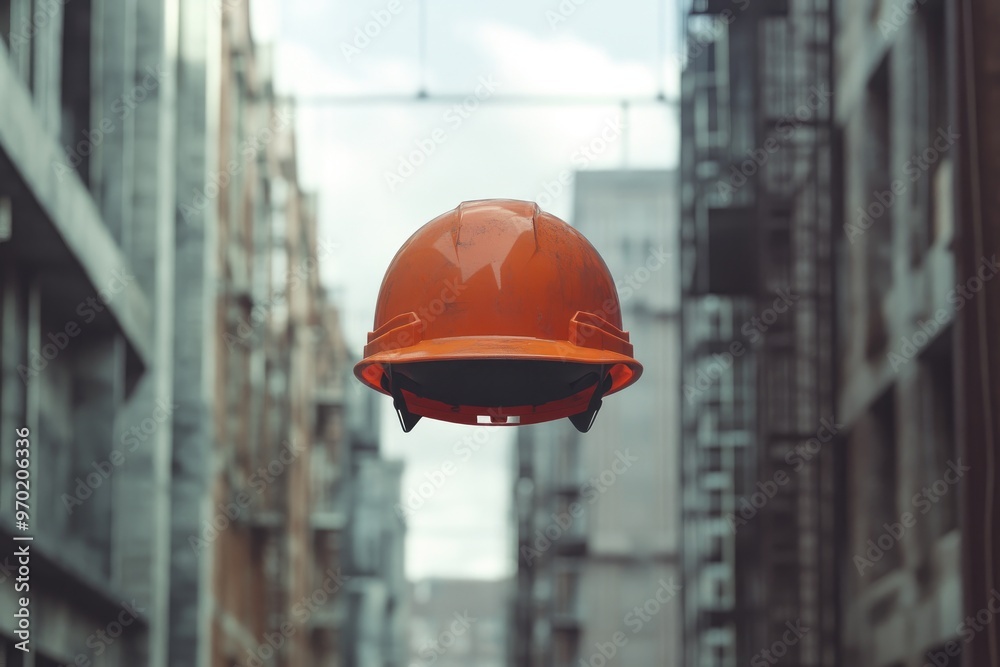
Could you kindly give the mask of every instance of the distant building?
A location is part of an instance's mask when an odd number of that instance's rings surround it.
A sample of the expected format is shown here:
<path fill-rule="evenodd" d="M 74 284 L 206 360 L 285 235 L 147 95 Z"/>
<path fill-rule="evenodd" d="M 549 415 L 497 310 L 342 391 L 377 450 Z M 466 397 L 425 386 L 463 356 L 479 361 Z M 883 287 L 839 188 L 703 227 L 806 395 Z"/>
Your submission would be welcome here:
<path fill-rule="evenodd" d="M 681 241 L 682 247 L 684 507 L 685 664 L 694 667 L 732 667 L 765 658 L 759 656 L 799 623 L 810 631 L 779 648 L 789 665 L 839 665 L 835 652 L 837 621 L 829 611 L 837 595 L 833 483 L 837 415 L 832 402 L 832 341 L 830 119 L 832 111 L 829 74 L 830 18 L 827 3 L 809 0 L 735 5 L 697 0 L 685 4 L 685 60 L 681 83 Z M 821 442 L 822 446 L 799 463 L 794 448 Z"/>
<path fill-rule="evenodd" d="M 439 667 L 501 667 L 505 666 L 507 635 L 507 608 L 511 583 L 507 580 L 459 580 L 434 578 L 413 583 L 411 589 L 412 601 L 409 640 L 409 666 L 435 665 Z"/>
<path fill-rule="evenodd" d="M 404 565 L 406 524 L 393 509 L 400 501 L 403 466 L 402 461 L 385 459 L 382 455 L 379 423 L 379 395 L 365 388 L 354 376 L 352 370 L 357 358 L 349 355 L 348 363 L 342 367 L 343 400 L 346 410 L 344 428 L 347 445 L 338 466 L 336 506 L 346 519 L 341 539 L 340 561 L 348 582 L 338 610 L 337 626 L 341 641 L 341 664 L 345 667 L 406 667 L 406 635 L 409 616 L 409 594 Z"/>
<path fill-rule="evenodd" d="M 676 173 L 668 171 L 579 172 L 577 176 L 573 223 L 600 251 L 617 283 L 625 325 L 645 370 L 637 385 L 626 394 L 607 397 L 589 434 L 579 434 L 569 423 L 553 422 L 518 429 L 514 508 L 518 529 L 518 567 L 509 646 L 510 664 L 564 667 L 591 661 L 610 641 L 622 664 L 679 664 L 681 628 L 680 530 L 678 376 L 679 338 L 676 235 Z M 625 642 L 613 644 L 617 632 Z"/>
<path fill-rule="evenodd" d="M 343 566 L 348 579 L 342 633 L 344 637 L 343 667 L 404 667 L 407 663 L 406 633 L 409 616 L 409 598 L 404 566 L 405 522 L 393 509 L 400 501 L 403 463 L 382 458 L 378 448 L 376 394 L 356 384 L 354 398 L 361 414 L 369 413 L 374 419 L 352 432 L 346 472 L 348 479 L 345 499 L 348 519 Z"/>

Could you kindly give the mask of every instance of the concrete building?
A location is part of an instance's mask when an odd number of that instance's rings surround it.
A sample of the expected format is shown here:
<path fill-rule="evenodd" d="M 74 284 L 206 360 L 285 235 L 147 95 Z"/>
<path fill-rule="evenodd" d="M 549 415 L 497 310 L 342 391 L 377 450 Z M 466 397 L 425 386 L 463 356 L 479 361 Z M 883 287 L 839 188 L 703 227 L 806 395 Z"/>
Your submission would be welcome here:
<path fill-rule="evenodd" d="M 778 657 L 789 664 L 894 667 L 995 664 L 999 632 L 975 620 L 995 591 L 996 562 L 982 558 L 996 543 L 993 487 L 995 441 L 986 415 L 995 413 L 993 357 L 982 345 L 999 306 L 989 264 L 1000 226 L 995 216 L 975 213 L 995 198 L 974 185 L 995 179 L 996 159 L 980 160 L 997 145 L 997 42 L 984 37 L 1000 18 L 995 3 L 796 1 L 745 5 L 697 0 L 683 8 L 688 45 L 682 83 L 682 243 L 684 247 L 684 378 L 693 400 L 685 402 L 685 578 L 700 591 L 685 597 L 686 665 L 735 665 Z M 810 629 L 785 640 L 788 624 Z"/>
<path fill-rule="evenodd" d="M 516 442 L 514 501 L 512 505 L 517 539 L 517 568 L 515 586 L 512 597 L 508 655 L 510 666 L 568 665 L 579 650 L 581 619 L 572 612 L 580 612 L 578 587 L 563 586 L 556 601 L 555 582 L 560 570 L 577 570 L 586 545 L 586 524 L 583 515 L 572 521 L 554 519 L 555 508 L 567 509 L 570 503 L 579 501 L 583 477 L 577 440 L 570 426 L 556 421 L 518 427 Z M 569 503 L 560 498 L 560 491 L 569 496 Z"/>
<path fill-rule="evenodd" d="M 409 637 L 410 665 L 434 664 L 440 667 L 463 667 L 470 664 L 479 667 L 505 667 L 507 652 L 507 609 L 511 583 L 507 580 L 474 580 L 428 579 L 411 584 L 411 619 Z"/>
<path fill-rule="evenodd" d="M 961 547 L 959 532 L 959 488 L 939 482 L 941 494 L 933 491 L 936 480 L 961 481 L 948 466 L 957 462 L 953 338 L 954 302 L 947 296 L 974 275 L 956 273 L 955 162 L 959 153 L 948 100 L 949 85 L 945 2 L 927 1 L 907 21 L 899 21 L 891 6 L 872 7 L 870 21 L 838 1 L 834 6 L 841 16 L 835 39 L 836 103 L 835 107 L 838 253 L 837 278 L 837 414 L 844 427 L 841 459 L 846 470 L 840 497 L 844 509 L 842 610 L 843 659 L 857 665 L 922 665 L 956 638 L 963 619 Z M 880 554 L 886 530 L 908 512 L 916 518 L 891 548 Z M 932 495 L 920 497 L 929 486 Z"/>
<path fill-rule="evenodd" d="M 341 650 L 329 621 L 346 581 L 337 563 L 337 535 L 344 521 L 326 495 L 338 476 L 339 456 L 347 444 L 337 425 L 344 407 L 335 401 L 343 391 L 343 369 L 349 362 L 333 309 L 320 286 L 320 264 L 331 255 L 330 241 L 318 237 L 315 197 L 299 185 L 292 108 L 275 101 L 268 53 L 251 40 L 248 3 L 236 2 L 208 9 L 206 47 L 219 50 L 221 60 L 206 59 L 203 100 L 198 106 L 205 123 L 201 139 L 191 137 L 191 155 L 205 171 L 202 183 L 177 189 L 179 198 L 175 392 L 185 429 L 176 434 L 174 449 L 174 557 L 172 563 L 171 660 L 182 664 L 309 665 L 335 662 Z M 192 178 L 190 169 L 177 178 Z"/>
<path fill-rule="evenodd" d="M 515 498 L 518 528 L 518 571 L 509 649 L 511 664 L 568 666 L 608 659 L 601 653 L 613 650 L 623 664 L 679 664 L 681 628 L 678 360 L 679 341 L 675 198 L 676 174 L 666 171 L 578 172 L 572 222 L 600 251 L 618 285 L 623 321 L 645 370 L 638 384 L 625 395 L 607 397 L 590 433 L 578 434 L 569 423 L 555 422 L 519 428 Z M 625 642 L 614 643 L 618 632 Z"/>
<path fill-rule="evenodd" d="M 836 567 L 829 546 L 835 528 L 830 447 L 808 463 L 788 455 L 807 442 L 830 442 L 835 417 L 832 405 L 830 147 L 829 15 L 826 3 L 809 0 L 735 5 L 697 0 L 683 7 L 687 42 L 682 80 L 681 221 L 683 312 L 684 545 L 686 665 L 727 667 L 751 661 L 783 636 L 787 623 L 803 623 L 811 632 L 782 648 L 790 661 L 800 665 L 838 665 L 833 649 L 837 624 L 830 601 L 836 598 Z"/>
<path fill-rule="evenodd" d="M 753 118 L 729 112 L 726 104 L 746 106 L 754 85 L 746 72 L 745 44 L 755 27 L 747 21 L 719 25 L 711 14 L 705 16 L 706 3 L 681 8 L 686 40 L 686 60 L 681 78 L 680 251 L 682 306 L 682 474 L 684 609 L 684 664 L 693 667 L 735 667 L 738 633 L 753 617 L 737 561 L 756 541 L 752 525 L 734 533 L 726 518 L 755 481 L 755 415 L 753 399 L 756 380 L 755 350 L 741 337 L 740 326 L 753 316 L 752 277 L 728 275 L 751 264 L 752 230 L 748 209 L 753 205 L 753 192 L 744 187 L 725 203 L 717 193 L 717 182 L 726 165 L 744 150 L 752 149 L 754 139 Z M 744 206 L 731 214 L 726 204 Z"/>
<path fill-rule="evenodd" d="M 342 632 L 344 636 L 342 654 L 344 667 L 402 667 L 408 664 L 407 637 L 410 607 L 404 564 L 405 524 L 394 508 L 400 503 L 403 462 L 384 459 L 379 451 L 377 394 L 364 389 L 352 376 L 351 402 L 355 416 L 351 426 L 344 481 L 347 518 L 343 567 L 348 578 Z"/>
<path fill-rule="evenodd" d="M 12 483 L 17 466 L 12 433 L 28 428 L 33 476 L 28 534 L 32 534 L 31 655 L 14 650 L 16 598 L 11 559 L 15 488 L 0 482 L 3 572 L 0 664 L 33 667 L 63 664 L 215 666 L 339 664 L 346 577 L 339 568 L 348 501 L 342 487 L 351 422 L 375 423 L 372 409 L 348 406 L 351 364 L 334 307 L 320 286 L 319 267 L 332 249 L 317 233 L 315 197 L 299 186 L 292 109 L 278 103 L 273 93 L 269 53 L 250 38 L 248 2 L 38 2 L 0 1 L 0 339 L 0 424 L 4 429 L 0 474 Z"/>
<path fill-rule="evenodd" d="M 722 5 L 695 3 L 688 18 L 689 48 L 682 86 L 684 127 L 693 131 L 682 146 L 684 188 L 685 300 L 685 400 L 686 571 L 719 581 L 686 600 L 689 663 L 701 665 L 730 665 L 756 658 L 787 632 L 789 622 L 811 630 L 781 650 L 802 665 L 838 665 L 836 601 L 840 566 L 832 549 L 836 528 L 834 438 L 840 435 L 832 398 L 832 235 L 830 147 L 829 8 L 822 2 L 791 2 L 750 8 L 731 21 Z M 712 489 L 698 481 L 712 478 Z"/>
<path fill-rule="evenodd" d="M 0 588 L 4 612 L 0 627 L 6 664 L 46 666 L 88 660 L 110 665 L 166 665 L 170 606 L 171 447 L 178 411 L 173 392 L 175 283 L 175 184 L 178 155 L 177 61 L 164 59 L 177 48 L 179 25 L 164 18 L 178 13 L 177 3 L 36 3 L 12 0 L 0 3 L 0 249 L 0 291 L 2 295 L 0 413 L 2 437 L 0 513 L 6 534 L 14 527 L 14 429 L 28 428 L 32 466 L 27 536 L 31 534 L 31 656 L 12 649 L 17 592 L 9 569 Z M 13 546 L 8 534 L 0 559 L 9 567 Z"/>

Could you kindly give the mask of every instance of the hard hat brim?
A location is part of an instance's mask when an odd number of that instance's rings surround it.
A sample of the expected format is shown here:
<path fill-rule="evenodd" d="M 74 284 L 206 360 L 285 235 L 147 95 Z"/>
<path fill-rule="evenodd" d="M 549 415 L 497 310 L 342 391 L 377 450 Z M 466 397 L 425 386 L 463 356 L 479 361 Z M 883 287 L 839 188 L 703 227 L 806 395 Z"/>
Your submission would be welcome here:
<path fill-rule="evenodd" d="M 607 395 L 628 387 L 639 379 L 643 369 L 642 365 L 632 357 L 612 351 L 576 345 L 568 341 L 555 341 L 528 337 L 508 336 L 467 336 L 419 341 L 410 346 L 377 352 L 357 363 L 354 368 L 355 376 L 366 385 L 383 393 L 387 393 L 381 383 L 385 365 L 391 365 L 438 361 L 492 360 L 516 360 L 577 363 L 612 366 L 612 386 L 603 394 Z"/>

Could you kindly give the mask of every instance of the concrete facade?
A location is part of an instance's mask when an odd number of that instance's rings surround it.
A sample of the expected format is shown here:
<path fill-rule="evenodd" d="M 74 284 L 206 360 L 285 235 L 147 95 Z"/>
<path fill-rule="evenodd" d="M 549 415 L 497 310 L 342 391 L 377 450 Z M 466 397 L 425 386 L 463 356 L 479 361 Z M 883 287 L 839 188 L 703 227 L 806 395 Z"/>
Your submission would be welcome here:
<path fill-rule="evenodd" d="M 174 3 L 149 2 L 102 23 L 108 51 L 94 48 L 98 10 L 89 4 L 3 2 L 4 47 L 0 49 L 0 206 L 5 228 L 0 245 L 3 356 L 0 404 L 3 438 L 1 512 L 6 533 L 14 528 L 14 428 L 28 427 L 32 445 L 32 483 L 28 534 L 32 534 L 31 612 L 35 620 L 30 655 L 13 650 L 13 605 L 16 598 L 12 570 L 6 569 L 2 587 L 4 651 L 8 664 L 51 665 L 84 661 L 112 665 L 165 665 L 169 603 L 170 454 L 175 410 L 172 387 L 174 284 L 173 190 L 175 145 L 168 139 L 177 120 L 172 104 L 175 83 L 163 58 L 178 32 L 164 29 L 164 18 L 178 9 Z M 11 564 L 10 546 L 3 547 L 5 568 Z M 103 187 L 108 180 L 117 180 L 115 189 Z M 109 51 L 117 44 L 127 56 Z"/>
<path fill-rule="evenodd" d="M 268 52 L 251 39 L 248 2 L 76 0 L 67 3 L 0 1 L 0 334 L 0 424 L 1 428 L 0 530 L 6 536 L 0 556 L 0 664 L 45 667 L 64 664 L 125 666 L 340 665 L 348 576 L 340 569 L 350 498 L 343 480 L 356 432 L 364 431 L 363 446 L 377 451 L 374 408 L 350 402 L 352 358 L 343 342 L 337 310 L 320 286 L 320 264 L 332 258 L 332 244 L 318 235 L 316 197 L 302 190 L 298 177 L 293 108 L 276 102 Z M 13 612 L 17 604 L 10 536 L 14 528 L 15 428 L 31 432 L 32 480 L 32 654 L 14 650 Z M 403 589 L 400 533 L 394 533 L 386 572 L 393 595 Z M 391 618 L 390 650 L 400 651 L 405 603 Z M 387 513 L 400 470 L 386 465 Z"/>
<path fill-rule="evenodd" d="M 856 665 L 920 667 L 957 635 L 962 609 L 958 499 L 963 478 L 949 467 L 958 461 L 955 428 L 952 335 L 955 310 L 965 299 L 954 290 L 974 276 L 956 275 L 953 181 L 958 137 L 949 117 L 945 3 L 929 1 L 901 22 L 888 4 L 871 7 L 868 20 L 853 2 L 833 3 L 840 18 L 835 55 L 837 101 L 834 118 L 840 154 L 838 300 L 838 418 L 845 426 L 843 445 L 845 532 L 844 536 L 843 627 L 844 659 Z M 900 538 L 885 539 L 886 526 L 906 521 L 912 515 Z"/>
<path fill-rule="evenodd" d="M 789 1 L 735 12 L 724 3 L 692 2 L 686 9 L 687 59 L 682 86 L 683 241 L 685 249 L 685 381 L 695 388 L 685 406 L 685 579 L 714 568 L 725 577 L 723 606 L 699 596 L 685 598 L 687 664 L 719 666 L 766 660 L 790 623 L 810 630 L 779 650 L 786 660 L 799 665 L 864 665 L 874 667 L 984 664 L 990 630 L 973 633 L 967 619 L 986 604 L 985 573 L 966 567 L 992 538 L 964 531 L 960 497 L 983 498 L 986 481 L 959 459 L 983 452 L 983 433 L 959 447 L 971 427 L 956 415 L 968 390 L 962 382 L 981 385 L 954 361 L 966 349 L 956 343 L 953 322 L 976 311 L 964 308 L 989 289 L 990 252 L 965 257 L 963 274 L 955 251 L 977 223 L 956 195 L 966 181 L 955 177 L 962 150 L 954 93 L 955 36 L 963 33 L 948 2 Z M 721 389 L 703 390 L 697 384 L 702 363 L 755 328 L 784 284 L 792 289 L 794 301 L 714 383 Z M 744 454 L 701 467 L 699 449 L 726 443 L 727 433 L 703 425 L 739 414 Z M 724 473 L 720 499 L 697 491 L 706 474 Z M 701 536 L 727 522 L 718 550 Z M 755 376 L 749 383 L 731 384 L 742 361 Z M 711 310 L 716 334 L 697 327 Z"/>
<path fill-rule="evenodd" d="M 832 399 L 831 175 L 830 152 L 831 83 L 829 79 L 830 20 L 827 2 L 804 1 L 733 5 L 696 1 L 684 7 L 686 43 L 682 87 L 682 223 L 684 491 L 685 663 L 704 667 L 766 662 L 778 656 L 796 665 L 837 665 L 838 559 L 832 548 L 836 532 L 834 438 L 841 434 Z"/>
<path fill-rule="evenodd" d="M 624 324 L 645 370 L 638 383 L 623 394 L 607 397 L 590 432 L 580 435 L 569 423 L 555 422 L 519 428 L 515 505 L 518 528 L 518 568 L 509 646 L 511 664 L 570 666 L 608 659 L 601 654 L 612 651 L 623 664 L 677 664 L 680 658 L 681 617 L 678 374 L 679 337 L 676 239 L 675 174 L 667 171 L 578 172 L 573 223 L 602 254 L 618 286 Z"/>
<path fill-rule="evenodd" d="M 507 636 L 507 618 L 504 611 L 510 592 L 510 582 L 506 580 L 466 580 L 433 578 L 411 584 L 412 618 L 409 636 L 409 648 L 410 664 L 434 664 L 440 667 L 462 667 L 466 665 L 481 667 L 502 667 L 506 664 Z"/>
<path fill-rule="evenodd" d="M 383 458 L 377 448 L 377 420 L 353 433 L 348 461 L 347 502 L 348 523 L 345 538 L 344 571 L 348 577 L 344 614 L 342 655 L 344 667 L 402 667 L 408 664 L 407 638 L 410 614 L 409 587 L 405 577 L 404 558 L 405 522 L 393 509 L 400 503 L 403 462 Z M 375 414 L 375 394 L 365 389 L 355 400 L 370 407 L 362 413 Z"/>

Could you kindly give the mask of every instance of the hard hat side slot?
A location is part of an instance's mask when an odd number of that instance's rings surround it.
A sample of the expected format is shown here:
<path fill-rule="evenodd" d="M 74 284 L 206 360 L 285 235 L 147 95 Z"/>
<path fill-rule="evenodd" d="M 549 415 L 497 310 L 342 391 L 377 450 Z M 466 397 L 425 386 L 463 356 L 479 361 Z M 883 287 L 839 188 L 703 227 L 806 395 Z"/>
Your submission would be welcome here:
<path fill-rule="evenodd" d="M 567 417 L 578 431 L 584 433 L 588 432 L 592 426 L 602 405 L 602 396 L 612 387 L 612 378 L 609 372 L 608 366 L 601 366 L 601 372 L 602 381 L 596 383 L 594 390 L 586 411 Z"/>
<path fill-rule="evenodd" d="M 402 392 L 401 382 L 394 381 L 391 364 L 385 364 L 385 372 L 382 378 L 381 386 L 393 397 L 393 405 L 396 411 L 402 429 L 404 433 L 409 433 L 419 420 L 420 422 L 421 416 L 410 412 L 408 408 Z"/>

